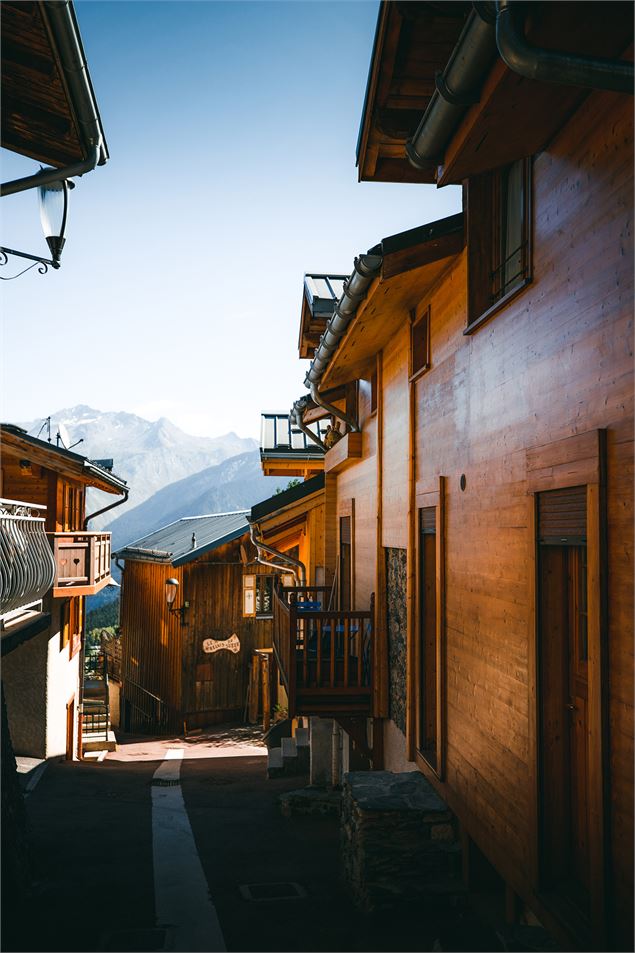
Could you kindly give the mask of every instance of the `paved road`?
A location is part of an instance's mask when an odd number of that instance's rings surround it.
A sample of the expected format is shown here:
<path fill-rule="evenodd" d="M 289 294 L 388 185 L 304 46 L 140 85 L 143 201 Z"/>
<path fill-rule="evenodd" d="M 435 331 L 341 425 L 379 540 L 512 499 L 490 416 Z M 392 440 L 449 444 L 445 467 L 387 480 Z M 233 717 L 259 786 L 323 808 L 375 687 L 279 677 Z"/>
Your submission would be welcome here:
<path fill-rule="evenodd" d="M 194 738 L 128 739 L 101 763 L 51 763 L 27 801 L 36 889 L 20 941 L 9 949 L 36 951 L 135 951 L 168 949 L 186 951 L 367 951 L 430 950 L 448 925 L 417 909 L 403 915 L 364 916 L 352 908 L 339 878 L 338 821 L 327 817 L 281 817 L 277 804 L 278 794 L 302 785 L 302 779 L 266 780 L 265 751 L 243 734 L 220 731 Z M 465 922 L 460 943 L 443 942 L 443 949 L 495 949 L 487 935 Z M 299 884 L 300 896 L 285 898 L 270 895 L 284 892 L 283 884 Z M 251 899 L 264 891 L 268 899 Z"/>

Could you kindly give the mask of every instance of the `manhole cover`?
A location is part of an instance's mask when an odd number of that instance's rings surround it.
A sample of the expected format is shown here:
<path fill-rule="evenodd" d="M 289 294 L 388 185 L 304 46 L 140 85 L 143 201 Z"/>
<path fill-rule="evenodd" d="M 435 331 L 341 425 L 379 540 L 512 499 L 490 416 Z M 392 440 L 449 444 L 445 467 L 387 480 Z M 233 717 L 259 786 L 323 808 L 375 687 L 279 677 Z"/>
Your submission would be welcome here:
<path fill-rule="evenodd" d="M 152 951 L 162 951 L 166 949 L 166 939 L 167 933 L 166 929 L 148 928 L 139 928 L 137 929 L 126 929 L 105 934 L 100 947 L 101 951 L 111 951 L 111 953 L 126 953 L 126 951 L 135 951 L 135 953 L 144 953 Z"/>
<path fill-rule="evenodd" d="M 297 899 L 305 898 L 307 895 L 303 887 L 297 883 L 293 882 L 283 882 L 281 883 L 267 883 L 240 885 L 239 888 L 241 894 L 244 899 L 255 902 Z"/>

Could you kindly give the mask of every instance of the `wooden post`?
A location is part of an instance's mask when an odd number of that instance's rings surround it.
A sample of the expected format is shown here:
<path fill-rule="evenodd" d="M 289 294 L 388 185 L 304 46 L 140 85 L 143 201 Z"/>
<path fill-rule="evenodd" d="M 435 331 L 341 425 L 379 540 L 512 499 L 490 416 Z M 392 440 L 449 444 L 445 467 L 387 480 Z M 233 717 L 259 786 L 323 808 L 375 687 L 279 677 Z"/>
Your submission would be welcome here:
<path fill-rule="evenodd" d="M 260 657 L 261 673 L 262 701 L 263 729 L 265 733 L 269 730 L 271 717 L 270 702 L 269 673 L 269 657 L 266 655 Z"/>
<path fill-rule="evenodd" d="M 249 714 L 249 719 L 250 723 L 256 723 L 258 715 L 258 710 L 259 678 L 258 679 L 259 657 L 254 653 L 251 660 L 250 679 Z"/>

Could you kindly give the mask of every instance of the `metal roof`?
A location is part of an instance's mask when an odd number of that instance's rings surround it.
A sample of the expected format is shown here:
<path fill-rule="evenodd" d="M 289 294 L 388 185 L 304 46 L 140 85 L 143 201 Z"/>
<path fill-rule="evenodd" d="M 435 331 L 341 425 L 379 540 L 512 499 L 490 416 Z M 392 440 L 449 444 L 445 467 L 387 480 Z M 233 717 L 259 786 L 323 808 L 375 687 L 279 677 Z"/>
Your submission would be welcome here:
<path fill-rule="evenodd" d="M 322 273 L 318 274 L 305 274 L 304 278 L 305 294 L 310 307 L 312 316 L 331 315 L 335 305 L 342 295 L 344 281 L 348 279 L 348 275 L 330 275 Z"/>
<path fill-rule="evenodd" d="M 122 548 L 114 555 L 122 559 L 165 562 L 174 566 L 180 566 L 197 558 L 201 555 L 239 537 L 248 531 L 249 509 L 234 512 L 188 517 L 184 517 L 167 525 L 140 539 L 134 541 Z"/>

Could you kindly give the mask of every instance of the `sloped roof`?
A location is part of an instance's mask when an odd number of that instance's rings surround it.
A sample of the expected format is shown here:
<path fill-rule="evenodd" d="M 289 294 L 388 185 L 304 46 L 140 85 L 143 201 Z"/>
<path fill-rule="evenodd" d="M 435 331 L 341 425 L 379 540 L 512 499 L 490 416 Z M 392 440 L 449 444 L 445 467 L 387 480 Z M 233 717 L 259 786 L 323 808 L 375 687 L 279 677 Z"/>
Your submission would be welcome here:
<path fill-rule="evenodd" d="M 210 551 L 236 539 L 248 531 L 249 509 L 228 513 L 221 513 L 181 518 L 120 549 L 115 556 L 121 559 L 164 562 L 174 566 L 179 566 L 187 563 Z"/>
<path fill-rule="evenodd" d="M 0 423 L 0 445 L 4 453 L 20 454 L 54 471 L 70 473 L 74 477 L 89 485 L 110 493 L 124 493 L 128 489 L 127 482 L 95 461 L 73 451 L 47 442 L 29 434 L 21 427 L 7 423 Z"/>

